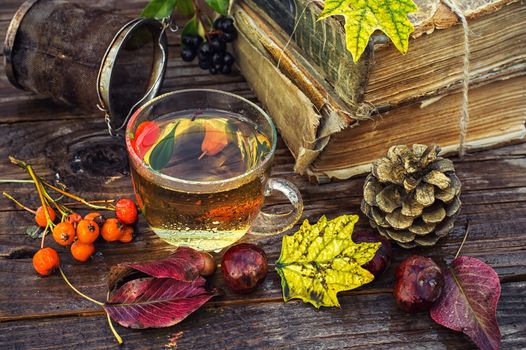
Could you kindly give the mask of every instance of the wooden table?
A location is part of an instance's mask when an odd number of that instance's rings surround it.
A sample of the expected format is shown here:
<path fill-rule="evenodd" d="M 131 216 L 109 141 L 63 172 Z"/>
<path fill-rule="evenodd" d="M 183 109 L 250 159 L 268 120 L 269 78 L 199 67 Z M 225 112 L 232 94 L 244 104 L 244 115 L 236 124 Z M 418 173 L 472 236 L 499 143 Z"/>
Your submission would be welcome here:
<path fill-rule="evenodd" d="M 180 324 L 170 328 L 138 331 L 117 327 L 128 349 L 335 349 L 350 348 L 375 349 L 470 349 L 474 347 L 465 336 L 448 330 L 434 323 L 427 314 L 409 315 L 398 310 L 391 295 L 394 267 L 409 254 L 424 254 L 443 264 L 452 259 L 464 235 L 468 218 L 470 222 L 470 235 L 463 249 L 463 254 L 477 257 L 492 266 L 502 279 L 502 293 L 497 313 L 502 335 L 502 349 L 526 349 L 526 144 L 472 154 L 455 165 L 463 184 L 462 211 L 451 234 L 432 249 L 406 251 L 395 247 L 394 262 L 386 273 L 369 285 L 340 295 L 341 308 L 317 310 L 299 301 L 283 303 L 278 275 L 272 270 L 263 285 L 253 294 L 240 296 L 227 292 L 225 296 L 214 299 Z M 73 108 L 55 104 L 51 100 L 13 88 L 2 73 L 0 79 L 0 178 L 28 179 L 25 174 L 6 160 L 9 154 L 32 162 L 39 174 L 50 178 L 58 174 L 73 192 L 91 199 L 133 196 L 126 155 L 121 141 L 108 136 L 101 114 L 87 114 Z M 118 348 L 101 309 L 73 293 L 58 275 L 42 278 L 35 274 L 30 261 L 40 243 L 25 234 L 26 227 L 32 223 L 33 216 L 18 209 L 4 198 L 0 198 L 0 349 L 89 349 Z M 166 256 L 174 248 L 159 240 L 140 220 L 138 239 L 132 244 L 97 242 L 97 255 L 87 264 L 76 263 L 65 250 L 59 248 L 65 272 L 80 290 L 98 300 L 104 300 L 106 293 L 106 274 L 110 266 L 119 262 L 149 259 Z M 273 170 L 274 175 L 287 178 L 299 185 L 305 201 L 304 219 L 315 221 L 324 213 L 331 218 L 344 213 L 358 213 L 364 177 L 317 187 L 292 172 L 293 159 L 284 145 L 280 143 Z M 256 100 L 239 72 L 228 76 L 213 76 L 179 59 L 179 50 L 172 37 L 171 56 L 163 91 L 193 87 L 212 88 L 230 91 Z M 0 190 L 12 193 L 22 202 L 34 207 L 39 206 L 34 188 L 28 184 L 0 184 Z M 22 0 L 2 0 L 0 11 L 0 33 L 3 38 L 10 18 Z M 97 1 L 92 2 L 116 8 L 131 15 L 137 14 L 146 1 Z M 281 247 L 280 236 L 258 241 L 273 263 L 277 258 Z M 286 204 L 283 199 L 277 198 L 269 204 L 278 209 Z M 357 229 L 365 229 L 368 223 L 362 218 Z M 221 286 L 221 278 L 216 277 L 216 283 Z"/>

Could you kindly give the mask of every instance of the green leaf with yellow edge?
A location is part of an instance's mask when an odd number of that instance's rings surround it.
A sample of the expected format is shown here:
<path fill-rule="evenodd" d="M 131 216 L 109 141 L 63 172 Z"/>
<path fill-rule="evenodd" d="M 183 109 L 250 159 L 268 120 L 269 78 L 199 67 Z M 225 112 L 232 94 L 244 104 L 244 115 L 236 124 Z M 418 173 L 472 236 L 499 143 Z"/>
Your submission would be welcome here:
<path fill-rule="evenodd" d="M 280 258 L 276 262 L 276 269 L 281 278 L 283 297 L 285 302 L 294 298 L 298 298 L 317 307 L 340 306 L 337 296 L 337 292 L 353 289 L 372 281 L 374 277 L 370 272 L 361 267 L 373 258 L 381 243 L 354 243 L 351 238 L 354 226 L 358 219 L 358 215 L 343 215 L 332 220 L 328 220 L 324 215 L 314 226 L 305 220 L 299 230 L 291 236 L 284 236 Z"/>
<path fill-rule="evenodd" d="M 417 11 L 417 7 L 412 0 L 325 0 L 325 4 L 324 9 L 320 15 L 318 20 L 335 15 L 342 15 L 345 19 L 346 46 L 351 53 L 356 63 L 367 46 L 370 37 L 375 30 L 380 30 L 386 34 L 391 40 L 399 51 L 405 54 L 408 50 L 408 39 L 414 28 L 407 16 L 408 13 Z"/>
<path fill-rule="evenodd" d="M 154 18 L 158 20 L 168 17 L 170 17 L 176 4 L 176 0 L 150 0 L 146 7 L 145 7 L 141 13 L 141 17 L 147 17 Z"/>

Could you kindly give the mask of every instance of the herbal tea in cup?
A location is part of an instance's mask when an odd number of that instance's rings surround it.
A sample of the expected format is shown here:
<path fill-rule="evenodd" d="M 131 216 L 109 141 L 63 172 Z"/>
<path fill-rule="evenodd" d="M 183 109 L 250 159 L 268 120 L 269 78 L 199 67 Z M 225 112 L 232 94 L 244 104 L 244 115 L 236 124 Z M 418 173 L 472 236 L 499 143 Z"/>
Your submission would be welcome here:
<path fill-rule="evenodd" d="M 271 120 L 259 107 L 236 95 L 212 90 L 184 90 L 163 95 L 151 101 L 139 109 L 128 123 L 126 141 L 131 162 L 132 176 L 137 201 L 146 220 L 152 229 L 160 238 L 174 245 L 182 245 L 204 250 L 218 250 L 234 243 L 249 231 L 254 234 L 266 235 L 279 233 L 293 226 L 301 215 L 303 207 L 300 195 L 295 186 L 286 180 L 269 178 L 271 161 L 275 150 L 276 132 Z M 294 208 L 287 214 L 271 214 L 260 211 L 265 199 L 274 189 L 286 194 Z"/>

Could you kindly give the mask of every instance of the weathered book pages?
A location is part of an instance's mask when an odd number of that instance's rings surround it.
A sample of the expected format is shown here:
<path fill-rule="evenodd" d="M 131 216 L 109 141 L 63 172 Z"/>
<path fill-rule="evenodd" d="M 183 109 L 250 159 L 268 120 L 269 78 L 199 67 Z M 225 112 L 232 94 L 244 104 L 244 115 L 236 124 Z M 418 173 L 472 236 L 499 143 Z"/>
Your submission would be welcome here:
<path fill-rule="evenodd" d="M 428 97 L 424 95 L 396 107 L 392 107 L 366 121 L 358 121 L 352 117 L 357 108 L 344 102 L 313 64 L 296 51 L 297 44 L 289 44 L 285 50 L 284 35 L 269 30 L 269 23 L 241 1 L 232 9 L 241 35 L 235 46 L 239 64 L 250 85 L 273 117 L 283 138 L 296 158 L 295 171 L 306 174 L 321 182 L 334 178 L 343 179 L 368 171 L 371 161 L 380 155 L 391 145 L 397 143 L 439 143 L 448 153 L 458 148 L 458 118 L 460 106 L 460 95 L 451 89 L 443 89 Z M 523 87 L 526 82 L 521 76 L 524 70 L 505 74 L 495 74 L 483 84 L 475 84 L 471 90 L 470 107 L 471 120 L 467 138 L 469 149 L 484 148 L 510 142 L 522 141 L 525 137 L 526 99 Z M 525 42 L 514 42 L 520 52 L 511 62 L 524 64 Z M 524 5 L 518 3 L 508 6 L 517 6 L 513 11 L 524 11 Z M 498 44 L 487 42 L 488 50 Z M 517 31 L 523 28 L 512 27 Z"/>
<path fill-rule="evenodd" d="M 462 81 L 463 41 L 463 32 L 457 17 L 448 7 L 438 0 L 414 0 L 420 10 L 408 16 L 416 29 L 409 44 L 409 52 L 405 55 L 400 54 L 382 33 L 373 35 L 367 55 L 354 65 L 350 54 L 345 48 L 345 38 L 342 24 L 336 17 L 316 21 L 323 7 L 323 0 L 240 0 L 258 16 L 265 20 L 276 30 L 284 32 L 300 49 L 302 55 L 306 57 L 333 87 L 337 95 L 345 102 L 351 105 L 365 102 L 381 110 L 419 99 L 425 96 L 433 96 L 459 87 Z M 471 74 L 471 85 L 483 84 L 497 76 L 514 74 L 525 69 L 524 39 L 521 45 L 509 45 L 520 41 L 526 34 L 524 23 L 526 16 L 526 5 L 516 0 L 465 0 L 457 1 L 468 21 L 471 34 L 470 38 L 471 60 L 474 64 Z"/>

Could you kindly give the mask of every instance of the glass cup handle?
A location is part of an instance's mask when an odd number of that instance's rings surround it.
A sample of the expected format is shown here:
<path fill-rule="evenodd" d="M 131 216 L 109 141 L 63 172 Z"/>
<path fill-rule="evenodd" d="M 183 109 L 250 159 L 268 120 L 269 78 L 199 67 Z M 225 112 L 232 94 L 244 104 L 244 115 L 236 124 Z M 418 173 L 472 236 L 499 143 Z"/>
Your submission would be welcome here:
<path fill-rule="evenodd" d="M 303 212 L 303 201 L 300 193 L 297 187 L 291 182 L 287 180 L 279 178 L 270 178 L 267 182 L 264 194 L 266 197 L 271 195 L 274 190 L 281 192 L 286 196 L 292 205 L 292 209 L 288 212 L 279 214 L 268 213 L 261 211 L 256 218 L 254 223 L 251 228 L 250 233 L 254 235 L 267 236 L 278 234 L 283 232 L 293 227 L 301 217 Z"/>

